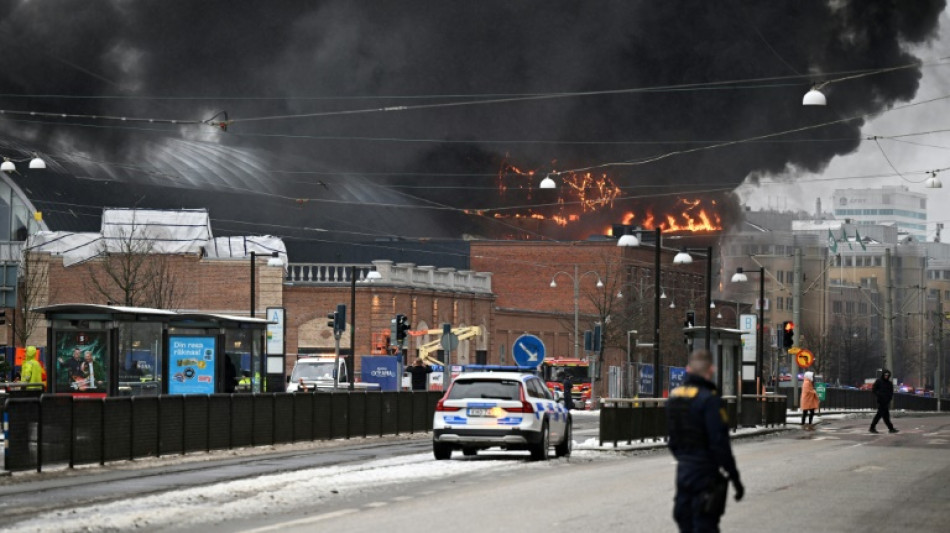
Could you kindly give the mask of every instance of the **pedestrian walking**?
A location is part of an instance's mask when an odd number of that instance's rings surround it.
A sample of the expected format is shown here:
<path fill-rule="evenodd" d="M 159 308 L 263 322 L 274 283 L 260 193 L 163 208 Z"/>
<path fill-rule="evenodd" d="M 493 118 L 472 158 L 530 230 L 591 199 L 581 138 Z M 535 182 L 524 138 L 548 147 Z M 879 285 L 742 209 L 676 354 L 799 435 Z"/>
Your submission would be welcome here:
<path fill-rule="evenodd" d="M 425 364 L 421 358 L 417 358 L 413 366 L 410 366 L 407 370 L 411 376 L 411 387 L 413 391 L 423 391 L 427 390 L 428 375 L 432 372 L 431 366 Z"/>
<path fill-rule="evenodd" d="M 814 415 L 819 406 L 819 398 L 814 385 L 814 373 L 809 371 L 804 374 L 804 378 L 800 400 L 800 405 L 802 412 L 801 426 L 805 431 L 810 431 L 815 429 L 813 422 Z M 806 415 L 808 422 L 806 425 Z"/>
<path fill-rule="evenodd" d="M 890 433 L 898 433 L 899 431 L 891 423 L 889 412 L 889 405 L 893 398 L 894 390 L 890 371 L 884 368 L 881 375 L 874 383 L 871 390 L 875 394 L 877 402 L 877 411 L 871 423 L 869 431 L 872 433 L 878 433 L 876 425 L 882 418 Z"/>
<path fill-rule="evenodd" d="M 728 418 L 724 404 L 711 380 L 715 372 L 710 351 L 698 350 L 689 355 L 685 384 L 671 391 L 667 407 L 667 417 L 669 432 L 668 446 L 677 460 L 676 487 L 673 516 L 681 532 L 717 532 L 720 518 L 725 511 L 728 483 L 732 481 L 735 491 L 735 500 L 740 501 L 745 494 L 730 445 Z"/>
<path fill-rule="evenodd" d="M 572 394 L 573 390 L 573 383 L 570 376 L 565 372 L 561 372 L 561 380 L 563 395 L 565 409 L 570 410 L 574 409 L 573 396 Z"/>

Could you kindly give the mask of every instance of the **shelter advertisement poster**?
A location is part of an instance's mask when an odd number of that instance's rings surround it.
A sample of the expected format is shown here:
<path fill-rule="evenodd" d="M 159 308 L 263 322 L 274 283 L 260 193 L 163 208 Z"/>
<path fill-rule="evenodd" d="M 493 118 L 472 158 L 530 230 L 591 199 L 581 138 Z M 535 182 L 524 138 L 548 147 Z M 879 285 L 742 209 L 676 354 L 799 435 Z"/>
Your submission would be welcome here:
<path fill-rule="evenodd" d="M 170 336 L 169 341 L 169 394 L 214 394 L 214 380 L 216 337 L 184 336 Z"/>
<path fill-rule="evenodd" d="M 55 351 L 53 357 L 55 393 L 67 393 L 82 397 L 104 397 L 109 390 L 110 362 L 107 342 L 108 336 L 106 331 L 57 331 L 55 337 Z"/>

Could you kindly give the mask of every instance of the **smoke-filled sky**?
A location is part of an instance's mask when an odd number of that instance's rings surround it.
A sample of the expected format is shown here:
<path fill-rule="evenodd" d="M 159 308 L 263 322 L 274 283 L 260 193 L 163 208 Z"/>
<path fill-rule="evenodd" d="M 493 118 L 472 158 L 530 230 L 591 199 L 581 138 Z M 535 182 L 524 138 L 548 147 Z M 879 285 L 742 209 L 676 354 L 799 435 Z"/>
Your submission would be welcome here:
<path fill-rule="evenodd" d="M 816 174 L 792 169 L 787 173 L 765 179 L 759 184 L 748 182 L 737 190 L 743 201 L 755 209 L 804 210 L 814 214 L 817 199 L 821 199 L 823 212 L 829 213 L 833 208 L 831 201 L 833 190 L 840 189 L 891 186 L 903 186 L 912 191 L 927 194 L 929 208 L 928 239 L 933 237 L 936 223 L 950 223 L 944 208 L 950 201 L 950 188 L 930 189 L 923 184 L 930 175 L 929 171 L 937 170 L 937 176 L 950 187 L 946 171 L 950 164 L 950 132 L 945 118 L 950 115 L 950 70 L 942 66 L 923 69 L 919 92 L 910 103 L 902 104 L 869 120 L 862 131 L 864 140 L 855 152 L 833 158 L 826 168 Z M 926 63 L 937 63 L 950 52 L 950 15 L 945 10 L 940 17 L 939 38 L 915 48 L 914 53 Z M 869 137 L 882 137 L 875 142 Z M 837 104 L 833 99 L 828 105 Z"/>
<path fill-rule="evenodd" d="M 156 119 L 150 122 L 12 115 L 0 120 L 3 150 L 38 150 L 67 172 L 173 189 L 239 187 L 247 194 L 212 208 L 212 214 L 263 204 L 289 225 L 329 225 L 323 201 L 384 203 L 415 223 L 412 237 L 471 231 L 506 233 L 498 221 L 480 222 L 442 207 L 477 209 L 557 203 L 559 193 L 516 191 L 520 185 L 534 187 L 546 173 L 624 162 L 597 168 L 623 191 L 611 211 L 597 216 L 597 225 L 650 203 L 671 205 L 675 194 L 723 194 L 745 180 L 823 171 L 830 160 L 858 149 L 866 119 L 915 99 L 923 72 L 944 77 L 947 68 L 929 46 L 936 43 L 944 0 L 901 2 L 890 0 L 665 2 L 624 0 L 610 2 L 444 1 L 204 1 L 200 2 L 23 0 L 0 5 L 2 110 Z M 335 220 L 333 229 L 370 235 L 400 233 L 391 219 L 385 232 L 357 215 L 354 220 Z M 801 107 L 801 97 L 812 83 L 827 82 L 828 107 Z M 506 164 L 538 171 L 531 179 L 507 173 L 508 194 L 500 196 L 497 174 Z M 158 119 L 223 120 L 222 110 L 232 122 L 226 131 L 207 125 L 169 125 Z M 164 207 L 161 196 L 149 191 L 141 205 Z M 91 161 L 92 168 L 75 169 L 79 161 Z M 867 72 L 905 66 L 883 74 Z"/>

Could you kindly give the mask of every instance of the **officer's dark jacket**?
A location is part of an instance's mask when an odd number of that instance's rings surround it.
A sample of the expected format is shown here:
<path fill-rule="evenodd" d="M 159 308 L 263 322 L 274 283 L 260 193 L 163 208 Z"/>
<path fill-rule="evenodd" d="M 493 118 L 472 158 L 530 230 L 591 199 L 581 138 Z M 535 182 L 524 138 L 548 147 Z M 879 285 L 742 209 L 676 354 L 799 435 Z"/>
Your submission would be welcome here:
<path fill-rule="evenodd" d="M 728 417 L 723 403 L 714 384 L 697 375 L 688 374 L 684 385 L 672 390 L 667 406 L 667 415 L 669 434 L 668 446 L 677 460 L 677 485 L 681 487 L 701 489 L 723 468 L 731 479 L 738 480 L 739 476 L 731 449 L 728 432 Z"/>
<path fill-rule="evenodd" d="M 412 390 L 426 390 L 427 386 L 427 375 L 432 372 L 432 367 L 428 365 L 416 366 L 414 365 L 409 367 L 405 370 L 411 374 L 411 384 Z"/>
<path fill-rule="evenodd" d="M 893 382 L 889 379 L 891 374 L 885 372 L 883 375 L 876 380 L 872 387 L 872 391 L 876 396 L 879 404 L 889 404 L 893 398 L 894 392 Z M 888 379 L 883 378 L 885 373 Z"/>

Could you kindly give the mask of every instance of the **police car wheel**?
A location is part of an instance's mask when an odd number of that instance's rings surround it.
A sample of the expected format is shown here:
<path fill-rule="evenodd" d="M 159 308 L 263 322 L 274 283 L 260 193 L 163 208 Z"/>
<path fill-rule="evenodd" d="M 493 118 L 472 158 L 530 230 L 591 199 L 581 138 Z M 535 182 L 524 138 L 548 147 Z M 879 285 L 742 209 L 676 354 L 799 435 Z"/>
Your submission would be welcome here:
<path fill-rule="evenodd" d="M 466 447 L 462 449 L 462 451 L 464 456 L 473 456 L 477 455 L 477 448 L 472 448 Z"/>
<path fill-rule="evenodd" d="M 433 453 L 436 460 L 447 460 L 451 458 L 452 450 L 451 446 L 442 443 L 434 442 L 433 445 Z"/>
<path fill-rule="evenodd" d="M 572 441 L 572 426 L 571 422 L 568 422 L 565 428 L 564 436 L 561 442 L 555 446 L 555 451 L 556 457 L 569 457 L 571 453 Z"/>
<path fill-rule="evenodd" d="M 549 456 L 550 442 L 550 433 L 547 422 L 546 420 L 542 426 L 541 435 L 539 442 L 530 446 L 531 459 L 537 461 L 548 460 Z"/>

